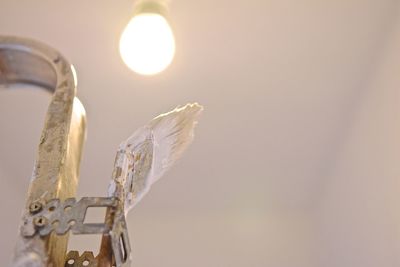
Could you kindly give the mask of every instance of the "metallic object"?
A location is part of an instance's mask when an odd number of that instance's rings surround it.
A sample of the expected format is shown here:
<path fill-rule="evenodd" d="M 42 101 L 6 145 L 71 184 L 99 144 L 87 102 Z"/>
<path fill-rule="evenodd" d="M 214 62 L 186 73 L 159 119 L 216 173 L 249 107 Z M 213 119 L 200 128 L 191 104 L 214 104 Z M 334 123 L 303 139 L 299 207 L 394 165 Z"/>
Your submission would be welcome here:
<path fill-rule="evenodd" d="M 100 234 L 108 236 L 111 243 L 109 244 L 113 252 L 113 256 L 116 266 L 130 266 L 130 261 L 129 256 L 131 251 L 129 242 L 129 238 L 122 206 L 117 198 L 112 197 L 108 198 L 104 197 L 84 197 L 77 202 L 75 198 L 70 198 L 61 203 L 59 199 L 50 200 L 39 212 L 30 210 L 30 214 L 26 214 L 24 218 L 24 222 L 21 228 L 21 233 L 24 237 L 29 238 L 37 235 L 45 237 L 54 232 L 58 235 L 64 235 L 70 231 L 74 234 Z M 69 251 L 65 260 L 65 266 L 97 266 L 100 261 L 112 261 L 112 259 L 107 259 L 101 258 L 102 254 L 95 257 L 92 252 L 86 251 L 81 255 L 76 251 Z M 88 208 L 105 206 L 108 210 L 104 222 L 100 223 L 84 223 Z"/>
<path fill-rule="evenodd" d="M 154 183 L 174 164 L 191 142 L 196 121 L 203 108 L 195 102 L 156 117 L 119 145 L 107 197 L 85 197 L 76 202 L 75 196 L 79 177 L 79 167 L 85 135 L 85 110 L 76 95 L 76 76 L 73 68 L 63 56 L 53 49 L 35 41 L 21 38 L 0 36 L 0 85 L 8 89 L 19 83 L 39 86 L 53 93 L 39 144 L 38 153 L 33 172 L 15 253 L 14 267 L 74 267 L 89 266 L 112 267 L 129 267 L 131 262 L 131 251 L 125 218 L 125 214 L 140 201 Z M 94 256 L 92 252 L 86 251 L 81 255 L 76 251 L 67 252 L 68 233 L 79 234 L 102 234 L 101 248 L 98 255 Z M 107 211 L 103 223 L 84 223 L 87 210 L 92 207 L 106 207 Z"/>
<path fill-rule="evenodd" d="M 76 78 L 73 68 L 63 56 L 53 49 L 35 41 L 13 37 L 0 37 L 0 83 L 7 88 L 17 83 L 21 83 L 39 86 L 53 93 L 46 117 L 38 149 L 37 159 L 35 163 L 27 199 L 26 212 L 28 214 L 31 203 L 44 203 L 56 198 L 63 200 L 75 196 L 79 177 L 79 166 L 85 133 L 85 112 L 76 96 Z M 51 261 L 55 266 L 63 266 L 65 253 L 67 248 L 68 236 L 60 236 L 52 234 L 44 239 L 37 235 L 28 239 L 23 236 L 19 238 L 16 250 L 15 261 L 15 266 L 44 266 Z"/>
<path fill-rule="evenodd" d="M 16 248 L 14 265 L 19 267 L 28 266 L 42 267 L 47 266 L 61 267 L 65 265 L 67 252 L 68 236 L 65 231 L 43 233 L 48 227 L 51 217 L 46 217 L 46 207 L 60 202 L 69 201 L 75 196 L 79 177 L 79 167 L 85 135 L 85 110 L 76 95 L 76 77 L 72 65 L 59 53 L 53 49 L 36 41 L 15 37 L 0 37 L 0 84 L 7 89 L 18 83 L 39 86 L 53 93 L 46 117 L 38 149 L 38 153 L 28 193 L 27 202 L 24 214 L 24 223 L 29 223 L 22 225 Z M 125 234 L 125 242 L 129 244 L 125 229 L 121 230 L 121 225 L 125 226 L 125 220 L 123 215 L 113 222 L 119 222 L 113 228 L 101 231 L 105 235 L 110 235 L 114 229 Z M 111 266 L 114 262 L 112 253 L 102 254 L 108 258 L 100 260 L 109 264 L 101 266 Z M 74 229 L 76 233 L 92 232 L 87 227 L 79 228 L 82 224 L 77 224 Z M 26 234 L 28 226 L 33 226 L 36 230 L 29 235 Z M 80 207 L 89 200 L 85 199 L 75 207 Z M 111 214 L 117 215 L 124 213 L 120 211 Z M 37 213 L 39 217 L 30 217 Z M 121 260 L 116 266 L 122 266 Z M 96 225 L 94 233 L 99 229 Z M 129 259 L 129 254 L 124 258 Z M 100 204 L 95 201 L 94 205 Z M 80 266 L 76 264 L 72 266 Z"/>

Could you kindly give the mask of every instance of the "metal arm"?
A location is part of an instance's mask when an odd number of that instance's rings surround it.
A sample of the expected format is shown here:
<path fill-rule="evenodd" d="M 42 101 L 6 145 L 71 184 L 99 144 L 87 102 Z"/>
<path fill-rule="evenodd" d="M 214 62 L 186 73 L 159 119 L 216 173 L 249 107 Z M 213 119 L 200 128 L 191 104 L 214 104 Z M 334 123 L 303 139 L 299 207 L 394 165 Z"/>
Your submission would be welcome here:
<path fill-rule="evenodd" d="M 53 93 L 46 117 L 39 145 L 38 152 L 29 188 L 25 210 L 25 214 L 36 205 L 44 205 L 52 199 L 64 200 L 75 196 L 79 177 L 79 167 L 85 134 L 85 111 L 79 99 L 75 97 L 76 91 L 76 77 L 72 65 L 59 53 L 53 49 L 36 41 L 15 37 L 0 37 L 0 85 L 8 88 L 19 83 L 39 86 Z M 15 253 L 14 266 L 22 267 L 33 266 L 38 267 L 50 266 L 59 267 L 64 266 L 66 252 L 68 240 L 68 235 L 58 235 L 53 233 L 45 237 L 35 236 L 28 238 L 23 235 L 21 230 Z"/>

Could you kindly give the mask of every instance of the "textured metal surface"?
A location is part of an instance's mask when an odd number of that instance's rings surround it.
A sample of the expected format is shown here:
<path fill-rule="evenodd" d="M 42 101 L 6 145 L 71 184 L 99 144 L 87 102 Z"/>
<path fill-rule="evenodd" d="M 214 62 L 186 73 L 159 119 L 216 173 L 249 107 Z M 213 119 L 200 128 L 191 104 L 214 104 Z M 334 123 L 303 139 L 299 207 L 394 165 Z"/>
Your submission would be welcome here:
<path fill-rule="evenodd" d="M 111 197 L 107 198 L 93 197 L 84 197 L 77 202 L 73 197 L 62 202 L 58 199 L 53 199 L 47 203 L 35 202 L 29 206 L 29 213 L 24 216 L 24 223 L 21 229 L 22 235 L 27 238 L 31 238 L 36 235 L 45 237 L 53 233 L 57 235 L 64 235 L 70 231 L 74 234 L 101 234 L 108 243 L 107 246 L 108 250 L 106 255 L 101 253 L 95 257 L 92 252 L 86 251 L 81 255 L 76 251 L 70 251 L 65 258 L 65 266 L 107 266 L 126 267 L 130 266 L 130 258 L 131 250 L 124 213 L 123 206 L 117 198 Z M 107 212 L 103 222 L 97 223 L 85 223 L 87 211 L 89 207 L 103 207 L 107 208 Z"/>
<path fill-rule="evenodd" d="M 79 175 L 79 166 L 85 134 L 85 110 L 76 95 L 76 79 L 73 67 L 55 50 L 35 41 L 16 37 L 0 37 L 0 85 L 6 89 L 12 88 L 14 84 L 22 83 L 39 86 L 54 93 L 49 106 L 39 144 L 37 159 L 35 163 L 18 241 L 15 253 L 14 267 L 41 267 L 50 266 L 54 267 L 73 266 L 111 266 L 126 267 L 130 265 L 130 248 L 123 209 L 123 205 L 119 204 L 116 198 L 82 198 L 78 203 L 74 198 L 76 191 Z M 68 241 L 68 234 L 70 230 L 75 234 L 103 234 L 102 249 L 99 255 L 94 258 L 90 251 L 80 255 L 75 252 L 66 253 Z M 90 224 L 84 223 L 85 214 L 88 207 L 107 207 L 107 213 L 104 223 Z M 67 262 L 71 260 L 75 261 L 72 265 Z"/>
<path fill-rule="evenodd" d="M 56 234 L 61 235 L 66 234 L 69 230 L 74 234 L 98 234 L 109 233 L 112 228 L 113 219 L 112 217 L 116 212 L 118 205 L 118 200 L 115 198 L 85 197 L 77 202 L 75 198 L 70 198 L 61 203 L 60 200 L 56 199 L 50 201 L 45 205 L 41 211 L 34 214 L 27 214 L 24 219 L 24 223 L 21 229 L 23 236 L 27 237 L 31 237 L 38 233 L 41 236 L 48 236 L 53 230 Z M 102 207 L 109 208 L 108 218 L 105 218 L 105 221 L 101 223 L 84 223 L 87 211 L 91 207 Z M 38 226 L 36 222 L 41 219 L 45 221 L 44 225 Z"/>
<path fill-rule="evenodd" d="M 45 122 L 38 148 L 38 152 L 29 189 L 25 214 L 29 213 L 31 203 L 46 203 L 52 199 L 64 200 L 75 196 L 79 174 L 79 166 L 85 134 L 85 112 L 79 100 L 75 97 L 76 91 L 76 79 L 73 67 L 60 53 L 45 45 L 35 41 L 18 37 L 0 36 L 0 85 L 6 89 L 12 88 L 14 84 L 21 83 L 40 86 L 52 92 L 53 96 L 46 115 Z M 15 252 L 14 266 L 46 266 L 63 267 L 68 239 L 68 235 L 61 236 L 52 234 L 43 238 L 38 235 L 30 238 L 25 237 L 21 232 Z"/>
<path fill-rule="evenodd" d="M 131 249 L 129 239 L 129 235 L 128 235 L 126 222 L 123 209 L 121 212 L 116 215 L 113 226 L 112 230 L 110 233 L 110 239 L 113 255 L 114 263 L 116 267 L 129 267 L 131 264 Z"/>
<path fill-rule="evenodd" d="M 67 255 L 65 263 L 65 267 L 97 267 L 98 265 L 98 261 L 97 257 L 94 257 L 93 253 L 87 251 L 80 255 L 79 252 L 75 251 L 69 251 Z"/>

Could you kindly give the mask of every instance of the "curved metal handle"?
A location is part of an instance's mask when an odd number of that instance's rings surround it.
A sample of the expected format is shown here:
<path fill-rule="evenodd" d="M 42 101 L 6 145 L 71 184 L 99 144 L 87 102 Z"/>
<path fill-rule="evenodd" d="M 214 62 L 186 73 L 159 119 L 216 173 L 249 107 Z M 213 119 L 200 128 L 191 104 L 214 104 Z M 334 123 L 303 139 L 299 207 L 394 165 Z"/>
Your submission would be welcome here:
<path fill-rule="evenodd" d="M 20 83 L 39 86 L 53 92 L 52 98 L 46 115 L 45 122 L 40 141 L 36 160 L 27 198 L 26 213 L 29 212 L 30 203 L 44 203 L 55 198 L 62 200 L 75 196 L 79 177 L 79 166 L 85 135 L 86 122 L 84 109 L 78 98 L 75 97 L 76 91 L 76 76 L 73 67 L 60 53 L 45 45 L 35 41 L 18 37 L 0 36 L 0 85 L 7 87 Z M 28 239 L 20 235 L 17 245 L 15 256 L 14 266 L 36 266 L 44 267 L 51 263 L 55 267 L 64 267 L 64 259 L 66 252 L 68 240 L 68 235 L 62 236 L 52 235 L 48 238 L 42 239 L 38 236 Z"/>

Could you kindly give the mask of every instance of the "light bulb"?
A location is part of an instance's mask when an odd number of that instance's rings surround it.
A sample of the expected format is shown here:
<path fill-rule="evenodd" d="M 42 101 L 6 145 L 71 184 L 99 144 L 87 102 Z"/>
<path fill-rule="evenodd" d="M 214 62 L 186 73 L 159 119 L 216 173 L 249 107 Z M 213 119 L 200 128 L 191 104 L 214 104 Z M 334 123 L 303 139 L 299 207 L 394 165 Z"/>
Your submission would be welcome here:
<path fill-rule="evenodd" d="M 121 56 L 125 64 L 132 70 L 137 73 L 144 75 L 151 75 L 156 74 L 164 70 L 172 62 L 175 52 L 175 42 L 173 33 L 166 19 L 161 14 L 155 13 L 139 13 L 132 18 L 124 30 L 121 36 L 119 46 Z"/>

